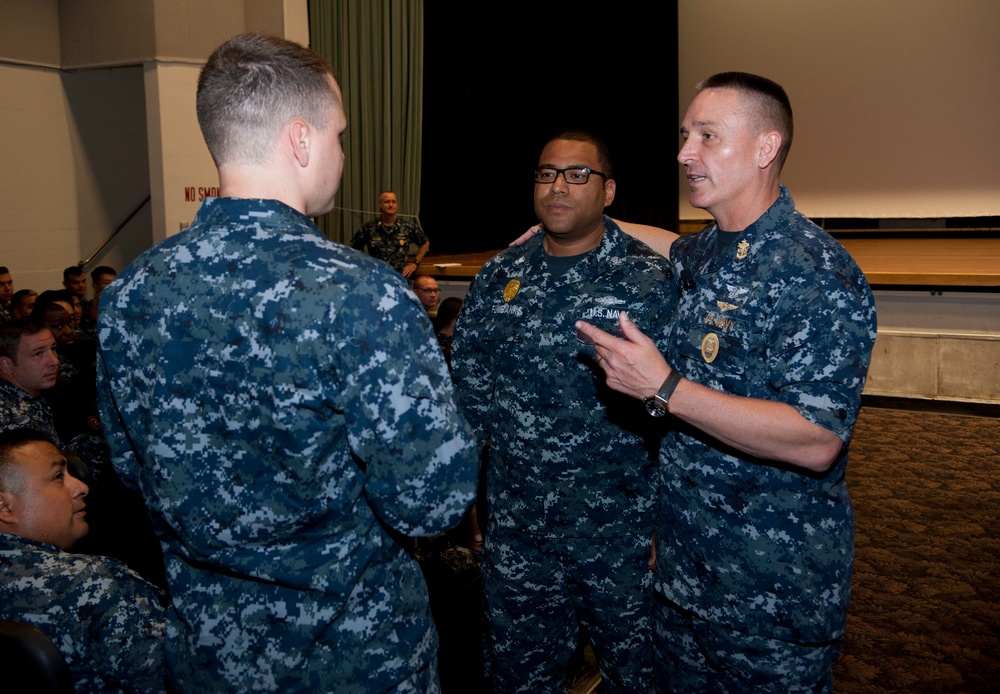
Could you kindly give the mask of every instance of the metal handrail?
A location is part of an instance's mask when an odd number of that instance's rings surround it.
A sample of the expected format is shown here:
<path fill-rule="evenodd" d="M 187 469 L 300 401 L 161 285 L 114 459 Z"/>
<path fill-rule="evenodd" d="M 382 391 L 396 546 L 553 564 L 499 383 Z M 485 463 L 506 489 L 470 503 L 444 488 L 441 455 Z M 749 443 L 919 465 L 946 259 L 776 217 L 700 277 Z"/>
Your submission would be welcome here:
<path fill-rule="evenodd" d="M 114 231 L 92 254 L 83 260 L 79 261 L 78 266 L 82 268 L 91 262 L 95 256 L 103 250 L 114 238 L 131 220 L 145 205 L 149 203 L 152 195 L 148 195 L 128 216 Z"/>

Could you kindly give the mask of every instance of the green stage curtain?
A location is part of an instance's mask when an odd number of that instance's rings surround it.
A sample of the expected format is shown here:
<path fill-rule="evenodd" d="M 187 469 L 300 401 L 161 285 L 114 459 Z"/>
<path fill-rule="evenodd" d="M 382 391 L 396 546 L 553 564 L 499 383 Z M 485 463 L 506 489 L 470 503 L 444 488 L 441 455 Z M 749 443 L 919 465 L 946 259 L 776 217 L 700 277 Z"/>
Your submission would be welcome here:
<path fill-rule="evenodd" d="M 330 239 L 347 244 L 359 224 L 378 216 L 378 195 L 385 190 L 395 191 L 399 202 L 398 217 L 419 223 L 419 213 L 422 146 L 424 0 L 309 0 L 310 46 L 331 61 L 338 72 L 344 99 L 348 125 L 344 141 L 346 160 L 343 178 L 333 211 L 317 219 L 317 223 Z"/>

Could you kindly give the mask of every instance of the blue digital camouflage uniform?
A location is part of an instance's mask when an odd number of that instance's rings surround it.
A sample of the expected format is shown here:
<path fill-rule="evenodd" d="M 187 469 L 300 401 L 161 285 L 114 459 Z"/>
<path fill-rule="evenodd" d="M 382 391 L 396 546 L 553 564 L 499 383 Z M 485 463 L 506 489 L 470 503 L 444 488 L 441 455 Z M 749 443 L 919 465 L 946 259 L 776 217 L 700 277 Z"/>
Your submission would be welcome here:
<path fill-rule="evenodd" d="M 87 446 L 83 437 L 75 437 L 68 441 L 60 436 L 56 426 L 54 413 L 46 398 L 57 386 L 36 398 L 20 387 L 0 378 L 0 431 L 26 428 L 43 432 L 61 450 L 78 455 L 85 463 L 87 476 L 82 475 L 80 470 L 70 466 L 70 473 L 85 480 L 90 488 L 88 496 L 90 532 L 73 548 L 77 552 L 115 556 L 158 585 L 162 584 L 158 545 L 152 540 L 145 511 L 132 492 L 128 499 L 108 496 L 105 490 L 114 487 L 117 481 L 106 456 L 96 455 L 100 450 L 93 445 Z M 97 433 L 95 444 L 104 445 L 104 439 Z M 80 408 L 86 408 L 86 403 L 76 402 Z"/>
<path fill-rule="evenodd" d="M 411 244 L 421 246 L 429 240 L 424 231 L 414 224 L 397 218 L 391 227 L 387 227 L 378 219 L 367 222 L 360 226 L 353 236 L 351 242 L 352 247 L 359 250 L 367 250 L 368 254 L 386 262 L 401 273 L 404 269 Z"/>
<path fill-rule="evenodd" d="M 31 395 L 21 387 L 4 379 L 0 379 L 0 431 L 5 431 L 24 428 L 34 429 L 48 434 L 55 443 L 59 445 L 59 437 L 56 430 L 53 412 L 44 397 L 35 397 Z"/>
<path fill-rule="evenodd" d="M 96 340 L 96 322 L 92 317 L 93 299 L 81 299 L 81 315 L 80 322 L 75 331 L 77 338 L 84 338 L 92 340 Z"/>
<path fill-rule="evenodd" d="M 43 630 L 60 650 L 71 672 L 77 693 L 100 692 L 137 692 L 145 694 L 165 691 L 164 611 L 161 592 L 114 558 L 67 553 L 54 546 L 0 532 L 0 619 L 28 622 Z M 5 679 L 17 683 L 17 673 L 5 673 Z"/>
<path fill-rule="evenodd" d="M 839 243 L 797 211 L 784 186 L 777 201 L 762 217 L 742 232 L 725 251 L 713 257 L 717 226 L 675 240 L 670 253 L 680 276 L 692 275 L 696 286 L 683 292 L 669 330 L 668 362 L 688 379 L 725 393 L 788 403 L 808 420 L 836 433 L 846 444 L 834 465 L 822 475 L 751 457 L 684 427 L 671 431 L 664 439 L 656 588 L 667 599 L 707 621 L 757 636 L 801 643 L 821 643 L 841 637 L 845 627 L 853 560 L 853 514 L 845 479 L 848 445 L 860 402 L 876 332 L 874 297 L 860 269 Z"/>
<path fill-rule="evenodd" d="M 579 639 L 578 618 L 596 651 L 608 691 L 640 691 L 652 685 L 651 574 L 647 566 L 657 498 L 656 459 L 663 420 L 650 419 L 641 401 L 608 390 L 588 346 L 577 340 L 574 322 L 579 318 L 616 333 L 618 314 L 624 310 L 647 333 L 666 324 L 678 295 L 667 260 L 627 235 L 605 216 L 606 232 L 600 245 L 561 276 L 553 275 L 541 234 L 492 258 L 478 273 L 464 301 L 453 339 L 452 367 L 461 406 L 482 443 L 489 441 L 486 488 L 488 516 L 482 571 L 494 651 L 493 683 L 497 692 L 562 690 L 565 686 L 565 666 Z"/>
<path fill-rule="evenodd" d="M 419 566 L 387 534 L 381 524 L 408 535 L 434 535 L 455 526 L 473 500 L 478 461 L 471 431 L 456 409 L 449 375 L 426 314 L 401 277 L 382 263 L 325 238 L 311 220 L 277 201 L 218 198 L 205 201 L 191 227 L 141 255 L 102 294 L 99 318 L 99 377 L 101 415 L 115 464 L 126 483 L 140 485 L 163 546 L 172 605 L 168 618 L 168 664 L 173 682 L 181 691 L 377 692 L 415 678 L 435 689 L 437 639 Z"/>

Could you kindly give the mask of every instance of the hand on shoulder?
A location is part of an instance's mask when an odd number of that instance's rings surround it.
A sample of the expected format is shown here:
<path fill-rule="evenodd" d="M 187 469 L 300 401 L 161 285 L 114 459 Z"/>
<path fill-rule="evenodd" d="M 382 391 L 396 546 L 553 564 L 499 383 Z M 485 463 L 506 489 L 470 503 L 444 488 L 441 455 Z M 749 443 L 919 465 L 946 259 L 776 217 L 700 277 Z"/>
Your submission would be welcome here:
<path fill-rule="evenodd" d="M 630 223 L 615 219 L 615 223 L 626 233 L 644 243 L 658 253 L 666 258 L 670 258 L 670 248 L 674 240 L 680 236 L 676 233 L 662 228 L 647 225 Z"/>

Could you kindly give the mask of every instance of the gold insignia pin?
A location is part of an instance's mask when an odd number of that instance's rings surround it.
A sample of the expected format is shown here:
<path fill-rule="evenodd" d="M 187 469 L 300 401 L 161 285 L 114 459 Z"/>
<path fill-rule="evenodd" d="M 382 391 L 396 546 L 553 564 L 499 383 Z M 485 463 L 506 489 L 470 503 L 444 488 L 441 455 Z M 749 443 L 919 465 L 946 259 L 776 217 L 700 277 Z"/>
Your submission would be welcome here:
<path fill-rule="evenodd" d="M 723 301 L 717 299 L 717 305 L 722 312 L 733 310 L 737 308 L 737 306 L 733 304 Z"/>
<path fill-rule="evenodd" d="M 738 242 L 737 247 L 736 258 L 740 260 L 744 259 L 747 257 L 750 247 L 750 243 L 745 239 Z"/>
<path fill-rule="evenodd" d="M 717 358 L 720 342 L 718 336 L 714 333 L 708 333 L 703 339 L 701 343 L 701 353 L 707 364 L 712 362 Z"/>
<path fill-rule="evenodd" d="M 520 286 L 520 280 L 513 279 L 508 282 L 503 291 L 502 297 L 505 302 L 510 302 L 515 297 L 519 290 Z"/>

